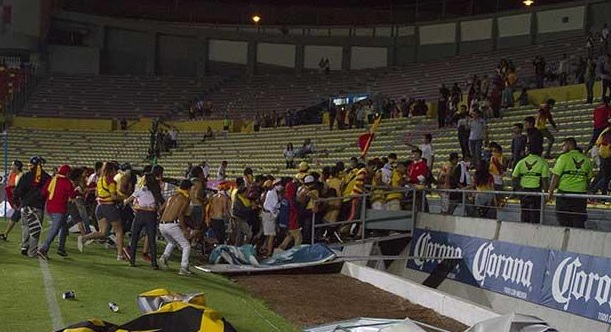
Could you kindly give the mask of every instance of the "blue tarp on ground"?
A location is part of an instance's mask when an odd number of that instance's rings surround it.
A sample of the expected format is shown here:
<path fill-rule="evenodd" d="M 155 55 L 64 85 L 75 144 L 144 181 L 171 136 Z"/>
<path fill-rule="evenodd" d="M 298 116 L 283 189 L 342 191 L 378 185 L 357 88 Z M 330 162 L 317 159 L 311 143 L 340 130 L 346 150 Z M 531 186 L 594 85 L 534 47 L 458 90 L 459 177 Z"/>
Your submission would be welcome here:
<path fill-rule="evenodd" d="M 336 257 L 335 252 L 326 245 L 321 243 L 311 245 L 303 245 L 296 247 L 275 255 L 259 263 L 255 256 L 255 251 L 252 245 L 244 245 L 239 247 L 224 245 L 220 245 L 215 248 L 211 254 L 209 259 L 210 263 L 217 264 L 246 265 L 250 265 L 260 267 L 278 266 L 292 264 L 299 264 L 328 261 Z"/>

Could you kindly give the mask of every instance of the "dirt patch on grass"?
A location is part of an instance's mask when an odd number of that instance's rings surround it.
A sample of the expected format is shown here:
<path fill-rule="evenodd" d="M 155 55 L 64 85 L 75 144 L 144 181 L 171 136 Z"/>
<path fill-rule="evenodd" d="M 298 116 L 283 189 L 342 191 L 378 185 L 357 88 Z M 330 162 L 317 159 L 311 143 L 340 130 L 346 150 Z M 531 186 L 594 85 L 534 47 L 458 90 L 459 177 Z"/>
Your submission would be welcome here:
<path fill-rule="evenodd" d="M 432 310 L 412 303 L 397 296 L 379 289 L 371 285 L 340 274 L 310 274 L 306 275 L 262 275 L 238 276 L 231 278 L 236 282 L 248 290 L 255 296 L 267 302 L 271 309 L 297 325 L 303 327 L 359 317 L 387 318 L 402 319 L 406 317 L 450 331 L 463 331 L 468 327 L 454 320 L 440 315 Z"/>

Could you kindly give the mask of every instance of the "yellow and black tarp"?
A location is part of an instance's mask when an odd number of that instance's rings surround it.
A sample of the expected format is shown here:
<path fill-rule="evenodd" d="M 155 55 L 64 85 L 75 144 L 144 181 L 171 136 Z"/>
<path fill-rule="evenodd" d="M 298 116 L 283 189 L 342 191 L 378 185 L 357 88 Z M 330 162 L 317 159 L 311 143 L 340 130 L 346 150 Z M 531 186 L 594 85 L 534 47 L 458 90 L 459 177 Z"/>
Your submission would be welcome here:
<path fill-rule="evenodd" d="M 220 312 L 205 306 L 205 299 L 202 293 L 187 295 L 172 293 L 166 290 L 160 289 L 140 294 L 138 298 L 139 306 L 147 313 L 129 322 L 119 325 L 97 320 L 91 320 L 75 324 L 55 332 L 236 332 L 232 325 L 224 320 Z M 149 303 L 145 309 L 158 306 L 160 307 L 150 310 L 145 310 L 142 303 Z"/>
<path fill-rule="evenodd" d="M 150 291 L 139 294 L 138 296 L 137 303 L 142 313 L 149 313 L 157 310 L 167 303 L 178 302 L 183 302 L 203 306 L 207 305 L 204 293 L 196 293 L 190 294 L 174 293 L 165 289 L 155 289 Z"/>
<path fill-rule="evenodd" d="M 56 331 L 59 332 L 105 332 L 114 331 L 118 326 L 114 324 L 99 320 L 95 319 L 93 319 L 86 321 L 77 323 L 69 326 L 63 329 Z"/>

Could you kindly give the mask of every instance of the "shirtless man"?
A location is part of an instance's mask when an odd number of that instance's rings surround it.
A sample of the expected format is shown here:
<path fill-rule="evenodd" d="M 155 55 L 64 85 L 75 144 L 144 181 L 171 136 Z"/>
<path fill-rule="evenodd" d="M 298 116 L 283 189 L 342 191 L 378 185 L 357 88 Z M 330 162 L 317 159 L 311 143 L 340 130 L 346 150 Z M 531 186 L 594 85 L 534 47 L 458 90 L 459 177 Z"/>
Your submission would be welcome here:
<path fill-rule="evenodd" d="M 188 210 L 190 201 L 189 189 L 193 186 L 190 180 L 182 180 L 180 187 L 164 204 L 160 210 L 161 217 L 159 224 L 159 228 L 161 235 L 167 240 L 167 245 L 160 259 L 163 266 L 167 267 L 169 258 L 174 248 L 178 245 L 182 250 L 182 254 L 181 267 L 179 271 L 179 275 L 190 275 L 189 264 L 189 258 L 191 246 L 186 236 L 188 234 L 187 227 L 184 220 Z"/>
<path fill-rule="evenodd" d="M 219 185 L 219 191 L 211 197 L 210 202 L 210 208 L 209 215 L 210 217 L 208 226 L 214 231 L 217 240 L 219 244 L 224 244 L 226 239 L 226 224 L 229 220 L 230 203 L 230 199 L 228 194 L 223 186 Z"/>

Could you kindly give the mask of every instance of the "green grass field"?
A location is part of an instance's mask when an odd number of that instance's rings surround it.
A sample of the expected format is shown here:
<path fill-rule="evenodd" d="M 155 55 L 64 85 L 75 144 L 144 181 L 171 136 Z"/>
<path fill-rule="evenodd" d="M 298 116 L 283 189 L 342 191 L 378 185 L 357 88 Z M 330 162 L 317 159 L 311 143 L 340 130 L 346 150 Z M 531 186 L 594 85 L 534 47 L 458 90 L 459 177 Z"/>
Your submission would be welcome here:
<path fill-rule="evenodd" d="M 126 322 L 140 315 L 136 302 L 136 297 L 139 293 L 157 288 L 164 288 L 181 293 L 205 292 L 208 306 L 221 312 L 228 321 L 239 331 L 275 331 L 299 331 L 296 327 L 267 308 L 263 302 L 252 297 L 232 282 L 220 276 L 197 273 L 193 268 L 194 276 L 178 276 L 177 271 L 180 264 L 178 257 L 172 257 L 169 270 L 152 270 L 147 262 L 137 258 L 137 267 L 129 267 L 126 261 L 116 261 L 116 249 L 105 249 L 103 245 L 95 244 L 86 247 L 83 254 L 76 249 L 76 233 L 68 236 L 67 249 L 69 256 L 65 258 L 55 254 L 57 247 L 55 242 L 49 250 L 50 259 L 48 263 L 53 283 L 53 292 L 56 296 L 64 325 L 92 318 L 97 318 L 118 324 Z M 18 224 L 10 235 L 8 242 L 0 241 L 0 291 L 4 300 L 0 307 L 0 331 L 53 331 L 53 325 L 46 296 L 41 265 L 38 258 L 34 259 L 22 256 L 19 251 L 21 229 Z M 73 300 L 62 300 L 62 292 L 74 289 L 77 298 Z M 110 312 L 107 305 L 109 301 L 117 303 L 121 310 L 117 313 Z M 3 217 L 0 221 L 0 231 L 5 230 L 6 222 Z M 164 243 L 158 243 L 158 251 L 164 248 Z M 47 235 L 43 231 L 42 240 Z"/>

